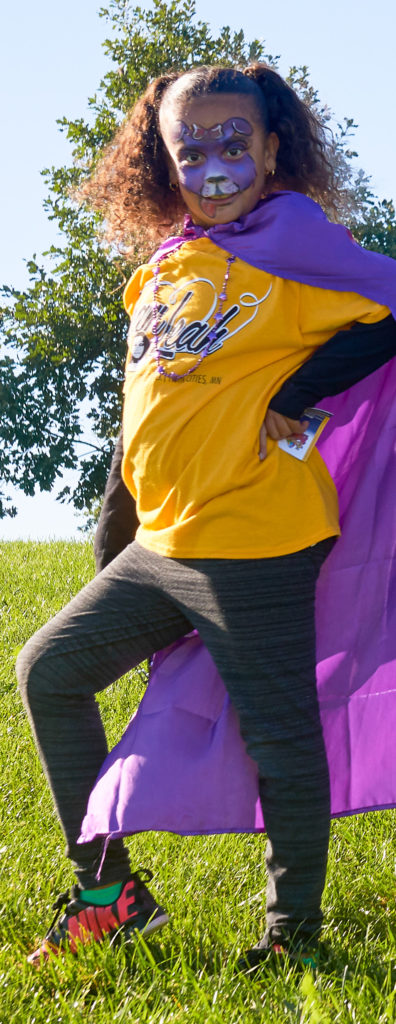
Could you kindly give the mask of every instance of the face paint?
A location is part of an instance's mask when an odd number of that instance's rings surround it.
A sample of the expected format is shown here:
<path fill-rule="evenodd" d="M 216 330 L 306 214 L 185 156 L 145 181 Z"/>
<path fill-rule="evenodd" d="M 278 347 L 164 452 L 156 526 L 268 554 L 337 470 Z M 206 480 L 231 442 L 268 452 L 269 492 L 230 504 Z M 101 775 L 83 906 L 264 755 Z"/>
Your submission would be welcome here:
<path fill-rule="evenodd" d="M 207 129 L 194 123 L 189 126 L 182 122 L 178 122 L 172 132 L 172 135 L 175 142 L 188 138 L 200 141 L 215 140 L 227 138 L 230 131 L 235 135 L 252 135 L 252 129 L 250 124 L 245 118 L 230 118 L 223 124 L 217 124 Z"/>
<path fill-rule="evenodd" d="M 249 188 L 256 178 L 256 166 L 253 159 L 246 150 L 246 138 L 252 134 L 250 122 L 243 118 L 230 118 L 223 123 L 216 124 L 206 129 L 197 124 L 188 125 L 179 121 L 172 130 L 172 142 L 183 144 L 183 148 L 179 149 L 176 162 L 180 184 L 190 191 L 201 197 L 201 207 L 207 216 L 215 216 L 217 203 Z"/>

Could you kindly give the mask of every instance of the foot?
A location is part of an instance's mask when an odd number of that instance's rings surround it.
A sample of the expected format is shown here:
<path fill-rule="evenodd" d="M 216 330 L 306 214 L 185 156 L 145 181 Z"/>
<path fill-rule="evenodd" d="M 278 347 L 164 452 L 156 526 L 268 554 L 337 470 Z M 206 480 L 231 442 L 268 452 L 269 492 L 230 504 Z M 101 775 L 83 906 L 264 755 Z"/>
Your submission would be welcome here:
<path fill-rule="evenodd" d="M 113 937 L 121 931 L 125 933 L 136 931 L 146 936 L 163 927 L 170 920 L 164 909 L 157 904 L 140 876 L 139 872 L 135 872 L 124 882 L 119 898 L 113 903 L 107 906 L 88 904 L 79 898 L 81 891 L 78 886 L 72 888 L 71 895 L 67 892 L 58 897 L 53 906 L 56 915 L 43 942 L 27 959 L 30 964 L 37 966 L 51 955 L 58 955 L 68 950 L 75 955 L 79 943 L 102 942 L 106 935 Z M 148 871 L 146 876 L 149 881 L 153 875 Z M 59 917 L 64 906 L 66 913 Z"/>
<path fill-rule="evenodd" d="M 265 964 L 273 964 L 286 961 L 306 967 L 316 968 L 317 964 L 317 947 L 307 948 L 302 945 L 287 946 L 286 944 L 279 942 L 272 942 L 266 934 L 255 946 L 247 950 L 237 961 L 237 971 L 248 973 L 253 973 Z"/>

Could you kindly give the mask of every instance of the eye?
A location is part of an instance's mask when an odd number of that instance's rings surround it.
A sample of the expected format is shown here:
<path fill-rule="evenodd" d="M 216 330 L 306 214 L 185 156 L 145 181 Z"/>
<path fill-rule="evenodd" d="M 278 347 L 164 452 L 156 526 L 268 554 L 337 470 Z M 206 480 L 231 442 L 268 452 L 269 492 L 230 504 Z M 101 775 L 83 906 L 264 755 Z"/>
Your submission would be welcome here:
<path fill-rule="evenodd" d="M 189 151 L 191 152 L 184 153 L 180 160 L 181 167 L 186 164 L 190 166 L 196 165 L 202 163 L 205 159 L 204 155 L 196 151 Z"/>
<path fill-rule="evenodd" d="M 225 152 L 226 156 L 232 159 L 237 159 L 244 154 L 246 147 L 241 143 L 233 143 L 228 146 Z"/>

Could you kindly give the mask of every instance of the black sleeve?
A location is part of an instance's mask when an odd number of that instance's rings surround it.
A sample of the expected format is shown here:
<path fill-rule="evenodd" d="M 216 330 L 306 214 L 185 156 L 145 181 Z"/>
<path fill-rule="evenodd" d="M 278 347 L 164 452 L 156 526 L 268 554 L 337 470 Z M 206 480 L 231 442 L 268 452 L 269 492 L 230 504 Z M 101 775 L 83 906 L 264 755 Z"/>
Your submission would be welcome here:
<path fill-rule="evenodd" d="M 133 540 L 139 524 L 136 513 L 136 503 L 124 483 L 121 476 L 121 466 L 123 454 L 123 440 L 121 432 L 117 441 L 106 486 L 103 504 L 94 540 L 94 551 L 97 574 Z"/>
<path fill-rule="evenodd" d="M 316 406 L 326 396 L 338 394 L 372 373 L 396 354 L 396 320 L 390 315 L 376 323 L 370 324 L 356 323 L 350 329 L 340 331 L 316 350 L 312 357 L 308 360 L 285 382 L 269 404 L 270 408 L 292 419 L 300 419 L 305 408 Z"/>

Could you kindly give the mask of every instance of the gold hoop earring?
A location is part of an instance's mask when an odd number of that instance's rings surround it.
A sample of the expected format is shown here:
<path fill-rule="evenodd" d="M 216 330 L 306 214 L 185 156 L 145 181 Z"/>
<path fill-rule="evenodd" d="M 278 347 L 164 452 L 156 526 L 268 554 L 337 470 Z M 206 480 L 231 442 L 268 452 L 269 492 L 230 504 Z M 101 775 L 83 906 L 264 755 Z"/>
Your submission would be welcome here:
<path fill-rule="evenodd" d="M 170 182 L 169 185 L 169 189 L 174 192 L 176 192 L 178 189 L 178 184 L 173 182 Z"/>

